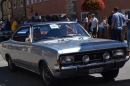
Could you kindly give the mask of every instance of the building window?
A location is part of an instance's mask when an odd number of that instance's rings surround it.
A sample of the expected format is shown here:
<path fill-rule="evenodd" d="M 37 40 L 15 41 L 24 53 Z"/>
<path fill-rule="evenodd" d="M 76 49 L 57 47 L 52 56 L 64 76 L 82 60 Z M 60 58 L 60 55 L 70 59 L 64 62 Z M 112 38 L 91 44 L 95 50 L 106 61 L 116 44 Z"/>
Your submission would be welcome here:
<path fill-rule="evenodd" d="M 37 3 L 41 2 L 41 0 L 35 0 L 36 4 Z"/>
<path fill-rule="evenodd" d="M 16 8 L 16 0 L 13 0 L 13 8 Z"/>
<path fill-rule="evenodd" d="M 33 0 L 28 0 L 27 4 L 30 5 L 28 4 L 33 4 Z"/>
<path fill-rule="evenodd" d="M 23 6 L 24 1 L 22 0 L 20 0 L 20 7 L 24 7 Z"/>

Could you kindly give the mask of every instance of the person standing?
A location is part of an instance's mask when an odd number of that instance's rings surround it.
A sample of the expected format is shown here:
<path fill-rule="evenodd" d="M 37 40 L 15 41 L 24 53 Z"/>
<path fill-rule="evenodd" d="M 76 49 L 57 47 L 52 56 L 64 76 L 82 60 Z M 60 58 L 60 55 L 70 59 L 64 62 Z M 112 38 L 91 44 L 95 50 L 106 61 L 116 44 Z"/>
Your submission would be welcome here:
<path fill-rule="evenodd" d="M 92 37 L 92 33 L 93 31 L 91 27 L 92 23 L 92 20 L 91 15 L 88 15 L 88 32 Z"/>
<path fill-rule="evenodd" d="M 11 30 L 11 24 L 9 20 L 7 18 L 6 21 L 5 28 L 3 29 L 7 30 Z"/>
<path fill-rule="evenodd" d="M 111 26 L 112 26 L 112 17 L 114 13 L 114 11 L 112 11 L 110 16 L 108 17 L 108 21 L 109 29 L 110 37 L 112 40 L 114 35 L 113 34 L 113 30 Z"/>
<path fill-rule="evenodd" d="M 107 18 L 105 17 L 104 16 L 101 20 L 98 30 L 99 32 L 99 38 L 102 38 L 103 36 L 103 31 L 106 24 L 107 26 Z"/>
<path fill-rule="evenodd" d="M 18 26 L 17 23 L 16 19 L 14 17 L 12 20 L 12 24 L 11 28 L 14 32 L 16 30 Z"/>
<path fill-rule="evenodd" d="M 127 27 L 128 29 L 127 25 L 127 21 L 125 21 L 123 25 L 122 32 L 122 39 L 123 43 L 125 39 L 125 35 L 127 32 Z M 124 17 L 127 19 L 128 19 L 128 11 L 125 11 Z"/>
<path fill-rule="evenodd" d="M 98 20 L 95 16 L 95 14 L 91 14 L 92 19 L 91 24 L 92 24 L 91 27 L 92 31 L 93 30 L 92 34 L 93 38 L 97 38 L 98 25 Z"/>
<path fill-rule="evenodd" d="M 123 24 L 125 21 L 126 20 L 124 16 L 122 16 L 124 15 L 119 12 L 118 11 L 118 7 L 114 7 L 114 13 L 112 19 L 112 25 L 113 33 L 114 37 L 113 35 L 113 40 L 123 41 L 122 40 L 122 36 L 121 35 Z"/>
<path fill-rule="evenodd" d="M 83 17 L 84 18 L 82 22 L 82 25 L 87 32 L 88 30 L 88 19 L 87 14 L 84 14 Z"/>
<path fill-rule="evenodd" d="M 1 30 L 4 30 L 5 28 L 5 23 L 6 25 L 5 20 L 3 20 L 2 23 Z"/>

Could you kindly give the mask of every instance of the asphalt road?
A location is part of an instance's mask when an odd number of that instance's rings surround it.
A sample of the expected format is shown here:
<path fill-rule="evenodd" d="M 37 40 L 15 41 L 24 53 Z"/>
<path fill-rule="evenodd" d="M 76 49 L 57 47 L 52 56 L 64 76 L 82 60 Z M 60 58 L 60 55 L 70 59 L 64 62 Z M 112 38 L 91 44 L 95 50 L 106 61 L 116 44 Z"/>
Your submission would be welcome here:
<path fill-rule="evenodd" d="M 61 82 L 63 84 L 59 86 L 130 86 L 130 61 L 128 61 L 122 69 L 121 68 L 118 76 L 118 77 L 113 80 L 108 82 L 104 81 L 101 75 L 99 74 L 94 74 L 82 77 L 78 77 L 72 78 L 62 79 Z M 7 63 L 3 60 L 1 56 L 0 57 L 0 86 L 43 86 L 42 81 L 40 77 L 41 76 L 36 74 L 23 69 L 20 69 L 16 72 L 10 72 L 7 66 Z"/>

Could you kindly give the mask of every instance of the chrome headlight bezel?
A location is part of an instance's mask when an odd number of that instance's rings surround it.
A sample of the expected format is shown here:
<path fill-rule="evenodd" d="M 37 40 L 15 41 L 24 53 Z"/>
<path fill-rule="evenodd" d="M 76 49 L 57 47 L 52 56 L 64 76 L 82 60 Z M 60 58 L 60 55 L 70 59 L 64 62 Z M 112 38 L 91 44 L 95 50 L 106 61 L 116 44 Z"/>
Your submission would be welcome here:
<path fill-rule="evenodd" d="M 68 56 L 70 55 L 66 56 L 60 56 L 60 63 L 63 64 L 70 64 L 74 63 L 74 56 L 72 55 Z"/>
<path fill-rule="evenodd" d="M 83 63 L 87 63 L 91 60 L 90 59 L 89 55 L 84 55 L 82 59 Z"/>
<path fill-rule="evenodd" d="M 123 49 L 116 49 L 118 50 L 114 50 L 112 51 L 113 57 L 115 57 L 124 56 L 125 54 Z"/>
<path fill-rule="evenodd" d="M 105 60 L 109 60 L 110 58 L 110 54 L 107 52 L 106 51 L 103 55 L 103 59 Z"/>

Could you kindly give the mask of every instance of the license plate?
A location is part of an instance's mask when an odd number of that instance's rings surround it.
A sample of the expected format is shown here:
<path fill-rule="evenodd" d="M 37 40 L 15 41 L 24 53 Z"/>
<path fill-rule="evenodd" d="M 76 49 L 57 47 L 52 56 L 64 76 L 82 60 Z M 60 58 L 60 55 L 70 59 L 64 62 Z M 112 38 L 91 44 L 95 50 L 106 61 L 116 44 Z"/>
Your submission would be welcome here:
<path fill-rule="evenodd" d="M 103 67 L 101 67 L 99 68 L 89 69 L 89 73 L 93 73 L 102 72 L 103 71 Z"/>

